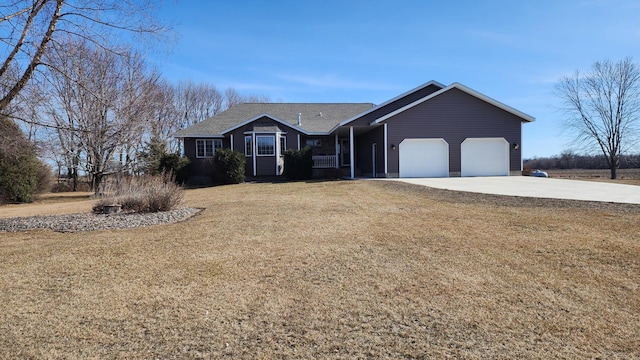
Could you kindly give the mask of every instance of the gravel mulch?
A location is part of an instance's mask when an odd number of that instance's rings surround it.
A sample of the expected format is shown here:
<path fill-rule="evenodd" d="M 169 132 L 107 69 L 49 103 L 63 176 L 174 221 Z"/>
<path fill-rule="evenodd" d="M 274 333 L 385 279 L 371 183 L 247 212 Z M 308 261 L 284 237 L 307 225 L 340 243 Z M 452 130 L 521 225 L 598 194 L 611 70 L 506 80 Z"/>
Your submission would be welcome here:
<path fill-rule="evenodd" d="M 199 212 L 202 209 L 192 208 L 181 208 L 175 210 L 163 212 L 149 213 L 134 213 L 102 214 L 86 213 L 59 215 L 8 218 L 0 219 L 0 232 L 14 232 L 38 229 L 48 229 L 59 232 L 94 231 L 99 230 L 132 228 L 139 227 L 173 223 L 185 220 Z"/>

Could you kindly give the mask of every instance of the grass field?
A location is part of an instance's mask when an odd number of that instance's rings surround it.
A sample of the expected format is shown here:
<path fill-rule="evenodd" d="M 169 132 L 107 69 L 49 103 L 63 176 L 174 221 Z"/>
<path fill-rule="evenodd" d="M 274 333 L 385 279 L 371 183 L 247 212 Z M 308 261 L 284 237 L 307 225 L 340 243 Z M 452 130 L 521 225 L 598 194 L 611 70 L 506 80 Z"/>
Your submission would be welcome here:
<path fill-rule="evenodd" d="M 564 170 L 548 170 L 549 177 L 582 180 L 611 182 L 615 183 L 635 185 L 640 185 L 640 169 L 621 169 L 617 170 L 617 179 L 613 180 L 610 179 L 610 170 L 595 169 L 593 170 L 583 169 L 568 169 Z"/>
<path fill-rule="evenodd" d="M 42 231 L 0 234 L 0 358 L 61 358 L 70 359 L 119 358 L 493 358 L 640 358 L 640 206 L 504 197 L 437 190 L 394 182 L 341 181 L 247 184 L 188 190 L 185 197 L 186 206 L 205 208 L 200 214 L 183 223 L 128 230 L 69 233 Z M 1 207 L 0 216 L 38 211 L 64 212 L 92 207 L 86 198 L 57 198 L 24 207 Z"/>

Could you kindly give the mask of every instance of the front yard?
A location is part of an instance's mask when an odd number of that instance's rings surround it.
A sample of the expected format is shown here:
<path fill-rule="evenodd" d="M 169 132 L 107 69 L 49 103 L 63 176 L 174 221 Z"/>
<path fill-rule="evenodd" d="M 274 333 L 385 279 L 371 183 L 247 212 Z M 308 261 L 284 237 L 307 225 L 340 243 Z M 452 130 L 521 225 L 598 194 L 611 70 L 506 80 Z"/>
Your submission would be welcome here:
<path fill-rule="evenodd" d="M 0 358 L 443 358 L 574 358 L 640 358 L 640 206 L 589 203 L 555 200 L 532 200 L 437 190 L 393 182 L 371 181 L 343 181 L 236 185 L 186 191 L 186 206 L 205 208 L 200 214 L 182 223 L 127 230 L 69 233 L 42 231 L 0 234 Z M 86 201 L 60 202 L 62 209 L 91 207 Z M 0 215 L 11 214 L 5 207 Z"/>

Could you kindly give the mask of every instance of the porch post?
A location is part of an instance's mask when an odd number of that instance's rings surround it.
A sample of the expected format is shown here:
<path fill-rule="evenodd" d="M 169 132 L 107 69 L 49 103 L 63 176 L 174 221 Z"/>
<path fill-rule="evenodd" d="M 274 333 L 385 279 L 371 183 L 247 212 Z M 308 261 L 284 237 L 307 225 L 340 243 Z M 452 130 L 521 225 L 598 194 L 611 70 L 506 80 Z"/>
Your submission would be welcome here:
<path fill-rule="evenodd" d="M 257 176 L 257 172 L 256 165 L 257 165 L 256 156 L 257 151 L 256 144 L 256 140 L 255 133 L 256 132 L 252 133 L 252 151 L 253 171 L 253 175 L 254 177 Z"/>
<path fill-rule="evenodd" d="M 275 153 L 275 172 L 276 176 L 279 176 L 279 170 L 280 148 L 279 143 L 280 145 L 280 132 L 276 132 L 274 137 Z"/>
<path fill-rule="evenodd" d="M 233 151 L 234 151 L 234 138 L 233 134 L 230 134 L 230 150 Z"/>
<path fill-rule="evenodd" d="M 384 169 L 385 177 L 387 177 L 388 171 L 388 152 L 387 123 L 384 123 L 383 127 L 384 147 Z"/>
<path fill-rule="evenodd" d="M 352 127 L 351 125 L 349 134 L 350 138 L 350 171 L 351 179 L 355 179 L 354 158 L 354 136 L 353 125 Z"/>
<path fill-rule="evenodd" d="M 339 167 L 339 156 L 340 146 L 337 132 L 336 131 L 335 138 L 335 158 L 336 163 L 335 164 L 335 168 L 338 169 Z"/>
<path fill-rule="evenodd" d="M 300 150 L 301 148 L 301 140 L 299 132 L 297 135 L 297 150 Z"/>

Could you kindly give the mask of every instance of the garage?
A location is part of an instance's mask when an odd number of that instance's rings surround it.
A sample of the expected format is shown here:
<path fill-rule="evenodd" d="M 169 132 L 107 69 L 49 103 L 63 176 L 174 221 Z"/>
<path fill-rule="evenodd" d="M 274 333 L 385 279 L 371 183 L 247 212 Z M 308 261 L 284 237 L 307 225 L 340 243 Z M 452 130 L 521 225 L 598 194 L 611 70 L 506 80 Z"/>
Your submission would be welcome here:
<path fill-rule="evenodd" d="M 509 143 L 503 138 L 466 138 L 461 145 L 461 176 L 509 176 Z"/>
<path fill-rule="evenodd" d="M 399 145 L 399 176 L 404 178 L 415 177 L 449 177 L 449 145 L 443 138 L 436 139 L 405 139 Z"/>

